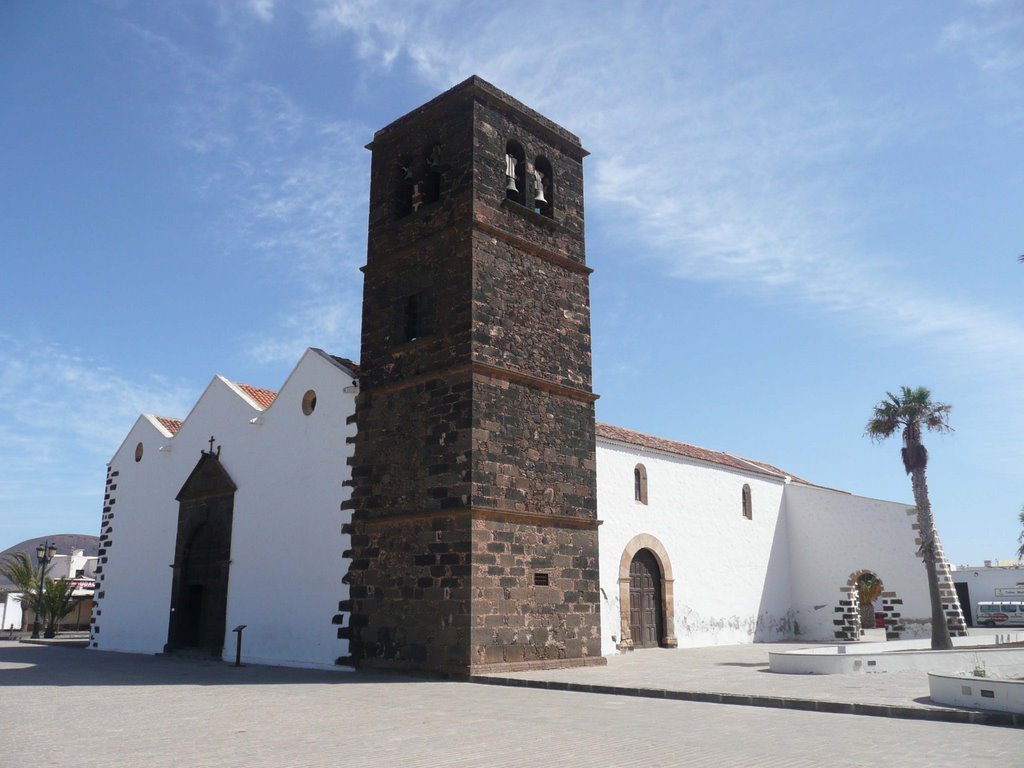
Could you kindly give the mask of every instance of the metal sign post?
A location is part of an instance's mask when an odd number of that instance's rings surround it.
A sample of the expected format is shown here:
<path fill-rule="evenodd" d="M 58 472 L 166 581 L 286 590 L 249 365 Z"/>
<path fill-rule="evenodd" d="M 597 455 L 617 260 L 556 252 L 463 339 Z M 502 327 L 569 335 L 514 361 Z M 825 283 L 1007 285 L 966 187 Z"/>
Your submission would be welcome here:
<path fill-rule="evenodd" d="M 237 635 L 236 654 L 236 658 L 234 666 L 238 667 L 242 666 L 240 661 L 241 657 L 242 639 L 242 631 L 248 626 L 243 624 L 236 627 L 232 630 Z"/>

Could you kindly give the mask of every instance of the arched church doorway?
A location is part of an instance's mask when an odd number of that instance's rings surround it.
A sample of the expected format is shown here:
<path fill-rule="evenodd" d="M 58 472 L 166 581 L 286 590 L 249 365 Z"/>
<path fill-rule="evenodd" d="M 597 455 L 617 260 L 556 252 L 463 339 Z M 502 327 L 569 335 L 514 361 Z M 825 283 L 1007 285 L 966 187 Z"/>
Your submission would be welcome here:
<path fill-rule="evenodd" d="M 191 649 L 219 656 L 223 650 L 226 622 L 226 612 L 235 485 L 220 462 L 218 454 L 204 452 L 176 498 L 179 503 L 179 509 L 167 644 L 165 650 Z"/>
<path fill-rule="evenodd" d="M 658 647 L 664 632 L 664 617 L 662 609 L 661 570 L 653 553 L 647 549 L 642 549 L 634 556 L 630 565 L 630 628 L 634 648 Z"/>
<path fill-rule="evenodd" d="M 850 574 L 847 584 L 840 589 L 841 599 L 835 609 L 835 639 L 845 641 L 860 640 L 868 629 L 884 629 L 887 640 L 899 639 L 905 631 L 902 618 L 902 600 L 892 588 L 887 589 L 879 575 L 863 568 Z"/>
<path fill-rule="evenodd" d="M 857 577 L 856 585 L 862 632 L 869 629 L 884 628 L 884 620 L 876 620 L 876 612 L 880 606 L 876 604 L 881 596 L 884 587 L 878 576 L 866 570 Z"/>
<path fill-rule="evenodd" d="M 616 647 L 623 651 L 646 647 L 676 647 L 674 612 L 674 580 L 671 562 L 666 548 L 654 535 L 641 533 L 634 536 L 625 546 L 620 559 L 618 584 L 619 588 L 620 634 L 616 640 Z"/>

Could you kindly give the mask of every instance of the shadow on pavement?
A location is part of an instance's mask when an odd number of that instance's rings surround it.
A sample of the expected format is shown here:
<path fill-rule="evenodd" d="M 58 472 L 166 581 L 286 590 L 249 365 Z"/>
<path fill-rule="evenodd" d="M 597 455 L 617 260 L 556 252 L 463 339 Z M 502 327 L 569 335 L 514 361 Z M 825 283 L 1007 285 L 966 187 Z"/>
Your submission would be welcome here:
<path fill-rule="evenodd" d="M 132 654 L 89 650 L 77 647 L 43 646 L 2 642 L 0 646 L 0 688 L 35 686 L 74 687 L 81 686 L 149 686 L 172 685 L 212 686 L 223 685 L 359 685 L 389 683 L 435 683 L 446 681 L 435 677 L 403 675 L 386 672 L 308 669 L 254 665 L 235 667 L 230 663 L 212 659 L 208 660 L 159 655 Z"/>

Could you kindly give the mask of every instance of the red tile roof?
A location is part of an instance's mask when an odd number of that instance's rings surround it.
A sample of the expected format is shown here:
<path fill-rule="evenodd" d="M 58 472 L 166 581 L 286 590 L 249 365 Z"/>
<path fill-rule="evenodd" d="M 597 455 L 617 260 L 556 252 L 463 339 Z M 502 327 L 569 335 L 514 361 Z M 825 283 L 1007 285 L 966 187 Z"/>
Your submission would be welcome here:
<path fill-rule="evenodd" d="M 153 417 L 169 432 L 173 435 L 177 433 L 180 429 L 182 424 L 182 420 L 168 417 L 157 416 Z"/>
<path fill-rule="evenodd" d="M 270 390 L 265 388 L 239 383 L 235 385 L 244 392 L 249 397 L 262 409 L 267 409 L 277 396 L 277 391 Z"/>
<path fill-rule="evenodd" d="M 724 452 L 715 451 L 598 422 L 595 427 L 597 437 L 666 452 L 705 462 L 716 464 L 733 469 L 781 478 L 787 476 L 798 482 L 807 482 L 775 467 L 761 462 L 744 459 Z"/>
<path fill-rule="evenodd" d="M 349 369 L 358 376 L 359 373 L 359 366 L 358 362 L 340 356 L 330 355 L 334 360 Z"/>

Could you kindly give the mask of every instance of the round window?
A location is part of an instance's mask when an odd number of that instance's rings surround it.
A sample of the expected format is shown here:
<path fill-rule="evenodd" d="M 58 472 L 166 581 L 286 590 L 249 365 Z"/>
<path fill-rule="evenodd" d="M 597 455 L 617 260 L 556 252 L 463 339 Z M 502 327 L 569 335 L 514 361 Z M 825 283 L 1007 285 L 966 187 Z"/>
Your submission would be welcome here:
<path fill-rule="evenodd" d="M 302 410 L 304 414 L 309 415 L 315 410 L 317 402 L 317 396 L 315 390 L 308 390 L 303 397 L 302 402 Z"/>
<path fill-rule="evenodd" d="M 135 461 L 140 462 L 143 456 L 144 452 L 144 447 L 142 442 L 139 442 L 135 449 Z"/>

